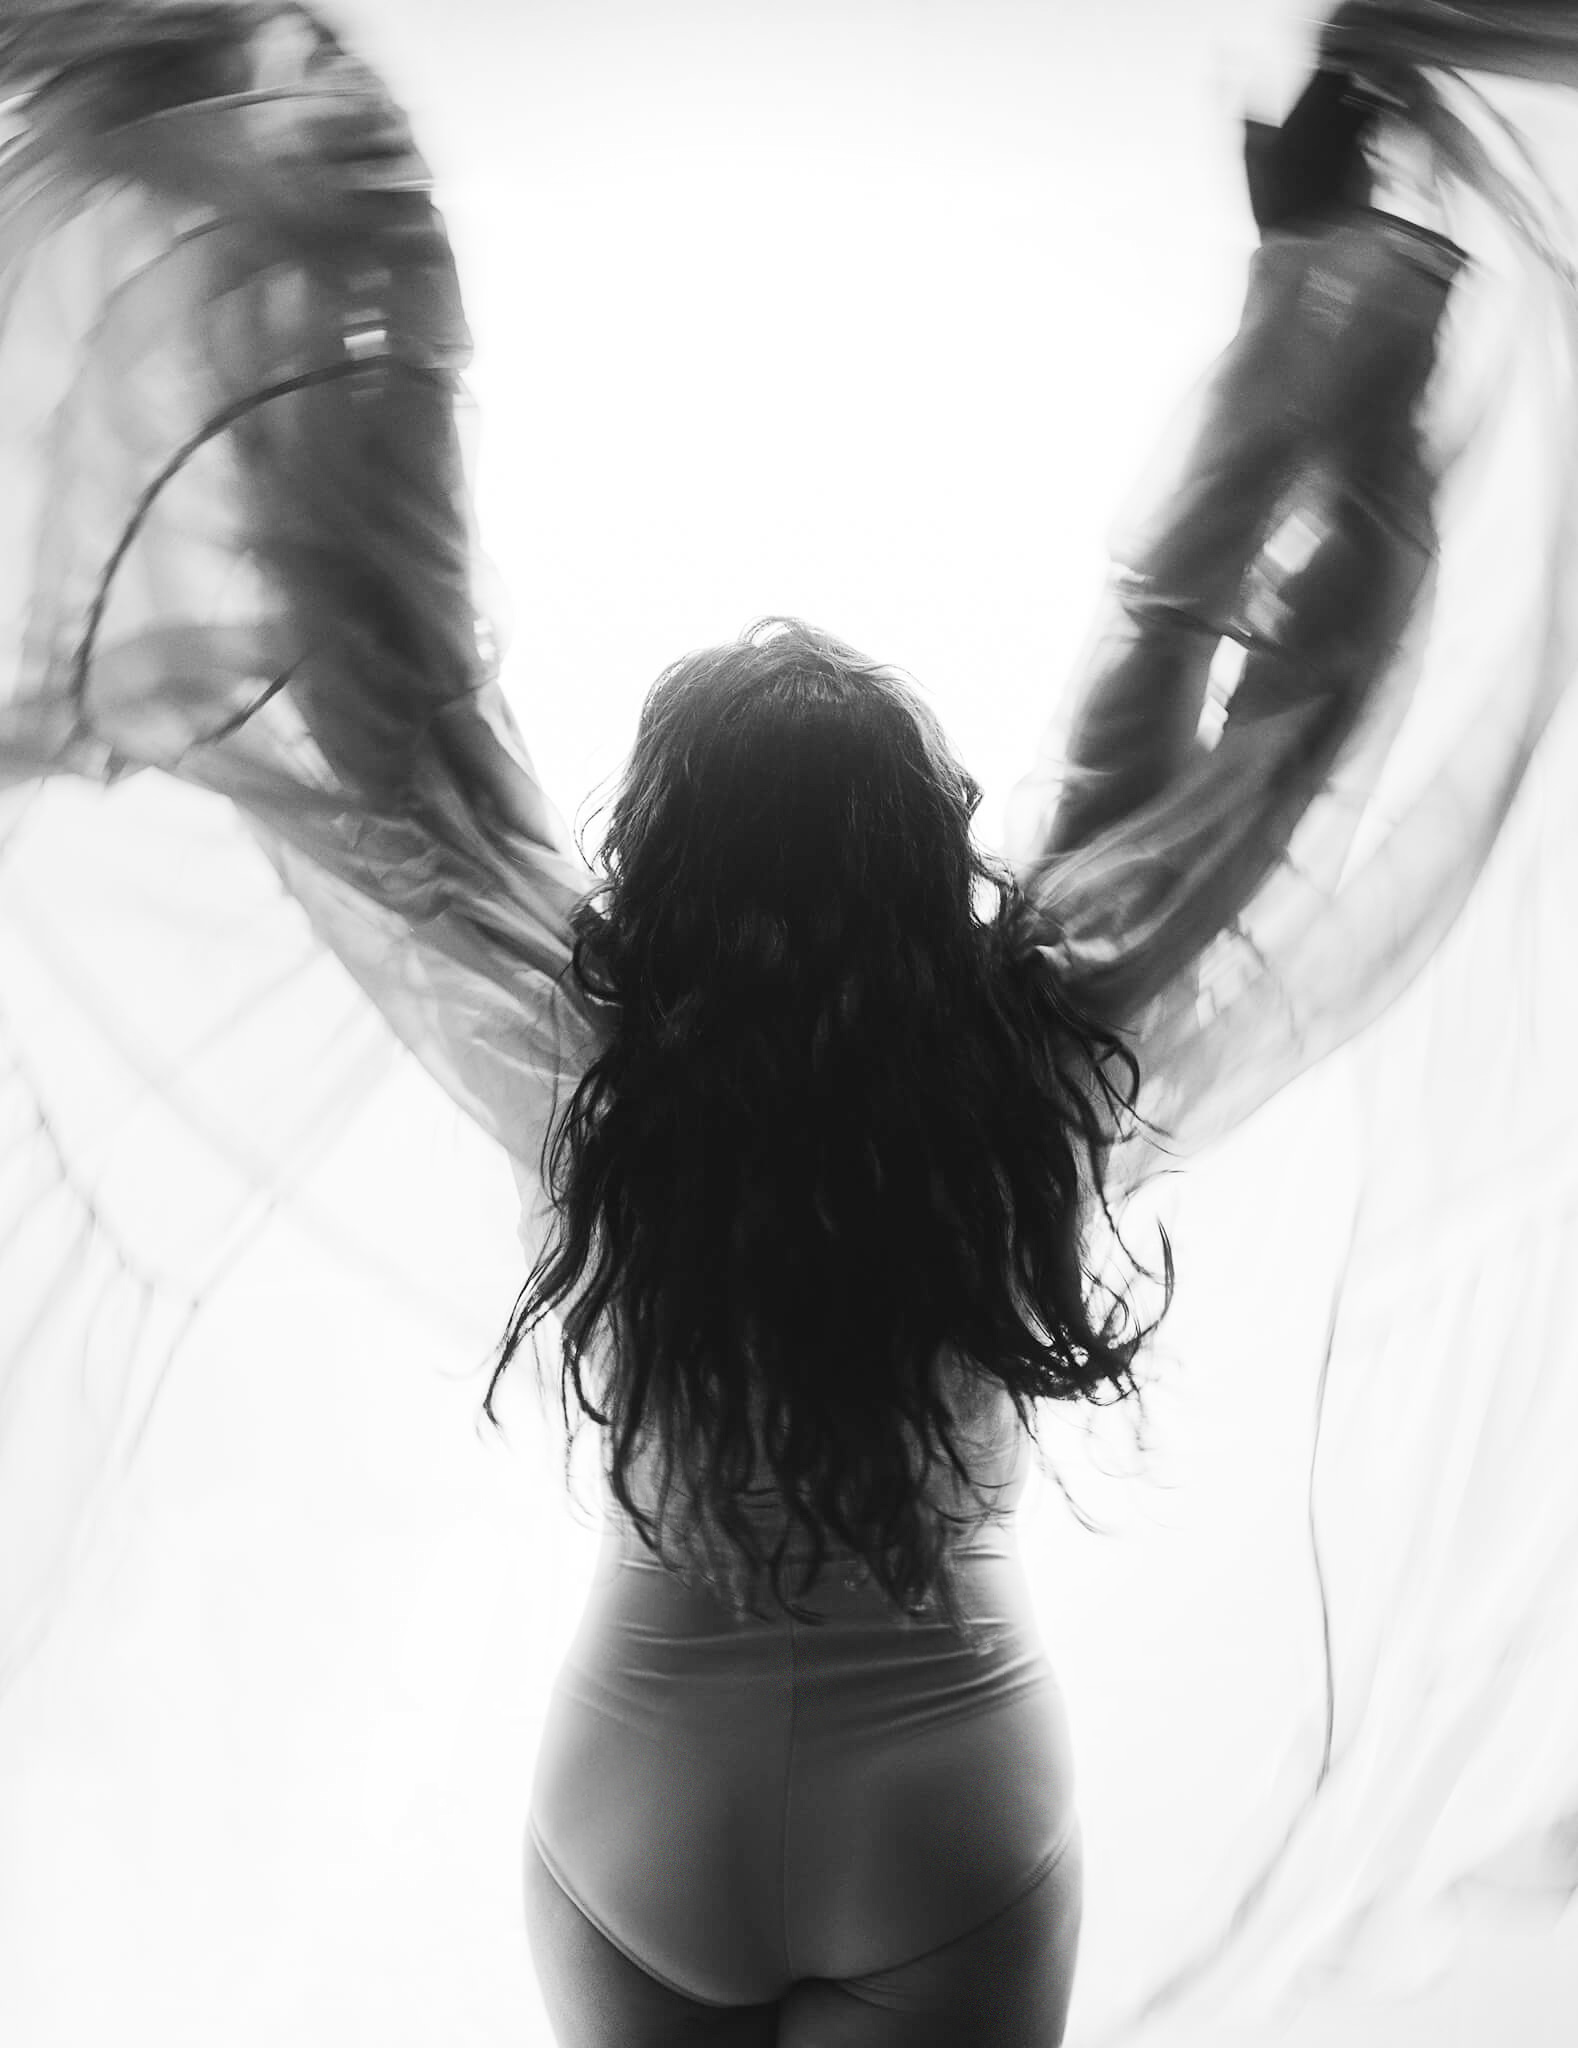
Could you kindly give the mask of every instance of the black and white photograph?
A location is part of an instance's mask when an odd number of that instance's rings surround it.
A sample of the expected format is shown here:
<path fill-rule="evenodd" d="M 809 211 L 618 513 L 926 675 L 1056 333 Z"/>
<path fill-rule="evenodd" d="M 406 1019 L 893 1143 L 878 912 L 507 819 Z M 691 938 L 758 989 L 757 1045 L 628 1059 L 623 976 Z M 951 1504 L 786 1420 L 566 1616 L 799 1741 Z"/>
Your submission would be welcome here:
<path fill-rule="evenodd" d="M 1566 2048 L 1578 2041 L 1578 500 L 1578 0 L 0 0 L 0 2041 L 28 2048 Z"/>

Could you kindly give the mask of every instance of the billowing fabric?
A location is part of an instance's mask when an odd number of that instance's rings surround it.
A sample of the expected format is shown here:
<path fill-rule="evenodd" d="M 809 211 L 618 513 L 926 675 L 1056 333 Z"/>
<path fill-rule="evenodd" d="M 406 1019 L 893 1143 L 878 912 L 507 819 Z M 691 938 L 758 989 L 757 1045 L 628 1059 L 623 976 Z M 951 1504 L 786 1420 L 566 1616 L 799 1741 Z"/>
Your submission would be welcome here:
<path fill-rule="evenodd" d="M 516 1167 L 529 1244 L 544 1230 L 540 1149 L 600 1030 L 570 971 L 568 914 L 593 883 L 539 786 L 497 682 L 457 432 L 467 333 L 426 171 L 384 90 L 307 10 L 283 4 L 119 5 L 13 5 L 0 28 L 0 435 L 0 877 L 5 909 L 0 1038 L 7 1137 L 0 1263 L 0 1676 L 34 1643 L 180 1337 L 253 1226 L 377 1079 L 378 1047 L 409 1046 Z M 1151 1130 L 1114 1161 L 1120 1185 L 1218 1136 L 1405 998 L 1482 1016 L 1418 978 L 1459 917 L 1505 885 L 1491 858 L 1572 670 L 1578 433 L 1572 231 L 1539 168 L 1455 65 L 1570 83 L 1566 10 L 1356 5 L 1328 33 L 1336 59 L 1384 88 L 1430 153 L 1448 209 L 1445 235 L 1358 207 L 1276 230 L 1256 260 L 1244 323 L 1120 547 L 1114 614 L 1017 800 L 1013 851 L 1070 994 L 1133 1036 Z M 726 1623 L 612 1524 L 600 1584 L 562 1685 L 533 1816 L 540 1841 L 617 1941 L 698 1994 L 757 1997 L 787 1969 L 872 1968 L 991 1909 L 1054 1852 L 1070 1808 L 1061 1722 L 1000 1526 L 961 1539 L 994 1649 L 972 1661 L 830 1576 L 824 1629 Z M 1387 1017 L 1373 1041 L 1378 1109 L 1354 1269 L 1369 1291 L 1337 1326 L 1327 1384 L 1341 1463 L 1316 1490 L 1329 1515 L 1379 1465 L 1365 1498 L 1433 1504 L 1433 1558 L 1461 1562 L 1475 1612 L 1513 1646 L 1556 1626 L 1574 1532 L 1547 1458 L 1562 1411 L 1560 1273 L 1570 1210 L 1565 1169 L 1484 1151 L 1518 1192 L 1465 1247 L 1455 1286 L 1517 1249 L 1536 1193 L 1545 1290 L 1527 1289 L 1520 1319 L 1420 1321 L 1443 1176 L 1414 1177 L 1420 1061 L 1388 1088 Z M 1419 1647 L 1447 1592 L 1407 1554 L 1394 1574 L 1353 1568 L 1334 1591 L 1330 1753 L 1306 1811 L 1272 1840 L 1208 1958 L 1160 1997 L 1215 1996 L 1250 1949 L 1268 1997 L 1301 1967 L 1354 1954 L 1363 1930 L 1487 1871 L 1570 1888 L 1573 1781 L 1531 1684 L 1522 1742 L 1547 1760 L 1510 1804 L 1484 1666 L 1439 1667 Z M 161 1017 L 147 954 L 121 958 L 103 908 L 136 901 L 136 875 L 91 866 L 106 821 L 171 833 L 194 850 L 189 909 L 217 967 L 204 1015 Z M 826 1828 L 867 1770 L 886 1834 L 908 1786 L 973 1743 L 976 1803 L 952 1843 L 912 1843 L 918 1890 L 847 1844 L 837 1865 L 761 1800 L 719 1814 L 733 1759 L 762 1743 L 790 1812 Z M 617 1809 L 565 1803 L 594 1778 L 652 1806 L 656 1743 L 694 1739 L 708 1689 L 730 1708 L 683 1825 L 695 1885 L 663 1892 L 612 1853 Z M 1397 1434 L 1366 1402 L 1406 1338 L 1435 1352 L 1440 1429 L 1469 1381 L 1503 1436 L 1394 1462 Z M 705 1843 L 738 1856 L 737 1945 L 704 1946 Z M 1570 865 L 1513 828 L 1527 865 L 1511 910 L 1560 905 Z M 71 990 L 81 1037 L 45 1046 L 32 1023 L 45 989 Z M 1481 1048 L 1439 1033 L 1439 1006 L 1418 1026 L 1447 1078 Z M 1534 955 L 1513 961 L 1530 1007 L 1552 999 Z M 895 1740 L 893 1673 L 904 1667 L 911 1741 Z M 1540 1570 L 1514 1539 L 1513 1510 L 1541 1536 Z M 1387 1776 L 1423 1729 L 1426 1765 Z M 812 1896 L 837 1877 L 842 1922 Z"/>
<path fill-rule="evenodd" d="M 16 1219 L 7 1302 L 0 1550 L 7 1562 L 0 1673 L 36 1638 L 104 1476 L 131 1442 L 191 1310 L 377 1077 L 381 1051 L 348 1005 L 337 969 L 315 1005 L 301 986 L 337 955 L 392 1029 L 535 1183 L 541 1144 L 564 1083 L 582 1068 L 596 1029 L 565 982 L 568 911 L 590 882 L 536 783 L 502 694 L 479 592 L 459 433 L 457 373 L 469 350 L 448 245 L 401 115 L 318 23 L 288 6 L 12 9 L 0 30 L 0 68 L 12 131 L 0 172 L 0 387 L 5 390 L 0 825 L 19 930 L 2 997 L 8 1021 L 36 979 L 82 983 L 91 1042 L 54 1076 L 10 1029 Z M 156 960 L 111 957 L 47 915 L 97 819 L 33 778 L 49 770 L 108 782 L 131 830 L 181 819 L 217 893 L 205 914 L 225 934 L 222 891 L 236 890 L 265 929 L 214 978 L 209 1014 L 157 1017 Z M 251 834 L 307 920 L 260 899 L 245 836 Z M 94 1396 L 86 1408 L 61 1362 L 91 1341 Z M 244 834 L 193 799 L 226 797 Z M 124 786 L 152 767 L 185 789 Z M 100 907 L 113 904 L 119 881 L 112 852 Z M 40 1465 L 38 1443 L 72 1447 Z"/>
<path fill-rule="evenodd" d="M 1250 903 L 1302 832 L 1290 869 L 1334 889 L 1358 814 L 1335 767 L 1367 740 L 1372 755 L 1392 738 L 1418 670 L 1398 655 L 1427 612 L 1434 549 L 1432 465 L 1415 416 L 1435 359 L 1436 333 L 1463 254 L 1444 238 L 1369 209 L 1339 209 L 1332 217 L 1274 233 L 1254 258 L 1241 330 L 1209 381 L 1174 483 L 1143 527 L 1125 539 L 1112 624 L 1099 635 L 1067 733 L 1055 733 L 1044 778 L 1054 800 L 1044 821 L 1031 806 L 1044 795 L 1040 776 L 1019 785 L 1019 864 L 1084 997 L 1105 1016 L 1136 1017 L 1155 1089 L 1160 1024 L 1143 1006 L 1162 991 L 1161 1014 L 1197 992 L 1189 964 L 1222 930 L 1226 907 Z M 1224 641 L 1243 651 L 1214 744 L 1200 734 L 1214 664 Z"/>
<path fill-rule="evenodd" d="M 1327 1684 L 1287 1734 L 1283 1794 L 1235 1817 L 1237 1891 L 1222 1896 L 1192 1951 L 1135 1995 L 1109 1995 L 1093 2041 L 1163 2047 L 1180 2029 L 1281 2028 L 1333 1986 L 1391 1997 L 1445 1969 L 1476 1909 L 1555 1911 L 1578 1890 L 1578 1773 L 1569 1736 L 1578 1708 L 1578 1522 L 1567 1472 L 1578 1384 L 1567 1281 L 1578 1259 L 1573 1179 L 1578 1143 L 1564 1054 L 1578 1024 L 1570 935 L 1578 905 L 1578 849 L 1570 795 L 1578 768 L 1578 729 L 1560 697 L 1572 667 L 1573 280 L 1570 199 L 1578 174 L 1570 102 L 1577 48 L 1570 8 L 1353 3 L 1322 36 L 1322 57 L 1367 76 L 1426 165 L 1426 194 L 1471 258 L 1455 289 L 1420 425 L 1441 473 L 1432 504 L 1440 535 L 1433 613 L 1416 649 L 1417 681 L 1389 755 L 1355 753 L 1374 800 L 1339 888 L 1360 910 L 1367 886 L 1393 895 L 1393 946 L 1306 955 L 1316 1033 L 1344 1026 L 1341 988 L 1379 1019 L 1349 1055 L 1363 1135 L 1357 1210 L 1316 1393 L 1309 1502 L 1310 1559 Z M 1297 951 L 1262 986 L 1269 1003 L 1298 1002 Z M 1499 835 L 1482 870 L 1466 854 L 1480 831 Z M 1244 1079 L 1257 1092 L 1271 1077 L 1251 1062 Z M 1404 906 L 1425 910 L 1410 942 Z M 1386 864 L 1417 864 L 1413 886 Z"/>

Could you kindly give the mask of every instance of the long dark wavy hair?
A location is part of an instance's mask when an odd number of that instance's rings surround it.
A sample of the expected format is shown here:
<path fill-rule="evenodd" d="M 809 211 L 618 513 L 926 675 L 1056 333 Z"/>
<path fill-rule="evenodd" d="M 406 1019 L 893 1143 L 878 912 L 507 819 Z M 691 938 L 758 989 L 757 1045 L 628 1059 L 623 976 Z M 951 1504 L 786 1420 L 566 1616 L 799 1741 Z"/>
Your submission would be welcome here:
<path fill-rule="evenodd" d="M 912 684 L 803 622 L 769 618 L 732 643 L 677 661 L 649 691 L 600 853 L 604 879 L 574 914 L 573 974 L 608 1029 L 544 1151 L 556 1227 L 515 1305 L 488 1389 L 486 1413 L 513 1354 L 551 1311 L 560 1318 L 559 1391 L 569 1454 L 584 1415 L 606 1429 L 605 1468 L 614 1495 L 659 1558 L 753 1612 L 764 1574 L 776 1608 L 814 1622 L 801 1606 L 834 1540 L 858 1555 L 895 1607 L 960 1619 L 948 1563 L 948 1513 L 928 1497 L 927 1478 L 945 1460 L 970 1485 L 956 1435 L 962 1394 L 1006 1388 L 1032 1440 L 1035 1401 L 1122 1397 L 1144 1336 L 1126 1290 L 1091 1277 L 1087 1232 L 1106 1212 L 1102 1163 L 1132 1108 L 1138 1072 L 1122 1042 L 1075 1013 L 1038 947 L 1029 909 L 1010 871 L 976 847 L 970 825 L 981 795 Z M 789 1516 L 771 1552 L 739 1501 L 753 1480 L 771 1484 Z M 643 1445 L 660 1459 L 658 1513 L 650 1516 L 629 1487 L 632 1460 Z M 792 1598 L 784 1555 L 792 1528 L 810 1537 Z"/>

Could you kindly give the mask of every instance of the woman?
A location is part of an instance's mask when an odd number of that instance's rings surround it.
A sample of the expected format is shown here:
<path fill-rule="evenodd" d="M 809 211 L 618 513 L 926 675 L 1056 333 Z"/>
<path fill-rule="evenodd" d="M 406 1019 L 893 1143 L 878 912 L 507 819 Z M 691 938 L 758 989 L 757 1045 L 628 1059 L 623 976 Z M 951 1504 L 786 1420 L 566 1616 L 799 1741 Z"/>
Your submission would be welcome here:
<path fill-rule="evenodd" d="M 1104 1188 L 1133 1185 L 1157 1142 L 1218 1131 L 1375 1012 L 1423 959 L 1478 871 L 1567 665 L 1554 631 L 1500 747 L 1479 742 L 1468 808 L 1444 834 L 1428 788 L 1353 879 L 1354 787 L 1374 783 L 1411 694 L 1429 611 L 1436 462 L 1416 418 L 1461 252 L 1440 234 L 1367 205 L 1362 144 L 1378 104 L 1412 110 L 1385 9 L 1354 9 L 1352 71 L 1315 125 L 1330 164 L 1297 125 L 1261 150 L 1255 193 L 1267 230 L 1239 339 L 1215 373 L 1180 482 L 1130 554 L 1075 718 L 1020 793 L 1014 881 L 971 846 L 975 788 L 903 682 L 825 635 L 782 621 L 669 670 L 649 696 L 596 879 L 579 864 L 520 747 L 475 621 L 452 380 L 467 346 L 447 250 L 399 114 L 309 14 L 271 6 L 38 8 L 0 41 L 8 92 L 26 95 L 4 188 L 13 258 L 5 340 L 18 390 L 65 383 L 50 435 L 15 470 L 36 579 L 0 745 L 8 778 L 158 768 L 234 802 L 329 947 L 518 1169 L 535 1263 L 499 1368 L 550 1309 L 563 1320 L 562 1391 L 606 1430 L 611 1514 L 597 1586 L 558 1686 L 533 1794 L 527 1873 L 532 1951 L 564 2041 L 1012 2042 L 1062 2038 L 1079 1926 L 1079 1848 L 1062 1711 L 1002 1526 L 1021 1482 L 1033 1400 L 1124 1393 L 1142 1328 L 1120 1282 L 1093 1278 Z M 1201 719 L 1222 640 L 1246 652 L 1214 746 Z"/>

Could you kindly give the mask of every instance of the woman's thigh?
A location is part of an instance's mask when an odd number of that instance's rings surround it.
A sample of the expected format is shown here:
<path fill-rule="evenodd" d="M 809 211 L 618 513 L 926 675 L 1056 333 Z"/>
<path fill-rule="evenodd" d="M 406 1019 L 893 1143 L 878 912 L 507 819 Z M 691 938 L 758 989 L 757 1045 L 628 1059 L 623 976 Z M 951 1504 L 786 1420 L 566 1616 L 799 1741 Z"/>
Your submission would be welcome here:
<path fill-rule="evenodd" d="M 722 2008 L 700 2004 L 669 1988 L 640 1968 L 595 1926 L 552 1874 L 528 1832 L 525 1869 L 527 1927 L 536 1975 L 559 2048 L 777 2048 L 779 2004 L 743 2008 Z"/>
<path fill-rule="evenodd" d="M 1017 1901 L 974 1930 L 900 1967 L 841 1983 L 810 1979 L 796 1985 L 781 2004 L 775 2048 L 959 2048 L 1055 2048 L 1062 2042 L 1073 1982 L 1082 1904 L 1082 1852 L 1077 1826 L 1059 1857 Z"/>

